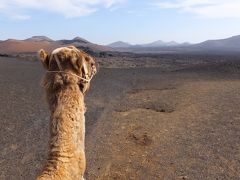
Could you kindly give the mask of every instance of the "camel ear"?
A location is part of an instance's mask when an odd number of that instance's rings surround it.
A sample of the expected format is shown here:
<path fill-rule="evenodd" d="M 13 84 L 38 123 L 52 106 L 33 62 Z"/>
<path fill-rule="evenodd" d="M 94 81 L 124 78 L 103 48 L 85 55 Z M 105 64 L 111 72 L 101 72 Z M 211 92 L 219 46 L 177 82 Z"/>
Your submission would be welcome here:
<path fill-rule="evenodd" d="M 38 58 L 41 62 L 42 63 L 44 68 L 48 70 L 49 68 L 49 57 L 47 53 L 42 49 L 38 51 Z"/>

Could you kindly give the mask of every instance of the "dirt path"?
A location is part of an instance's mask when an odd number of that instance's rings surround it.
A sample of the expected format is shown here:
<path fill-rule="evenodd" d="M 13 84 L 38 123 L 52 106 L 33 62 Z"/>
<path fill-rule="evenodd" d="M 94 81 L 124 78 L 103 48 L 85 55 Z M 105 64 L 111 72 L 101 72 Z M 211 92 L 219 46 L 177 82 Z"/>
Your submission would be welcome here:
<path fill-rule="evenodd" d="M 240 179 L 240 111 L 239 107 L 240 103 L 240 81 L 237 79 L 239 75 L 226 73 L 230 69 L 222 67 L 218 69 L 214 66 L 192 71 L 186 70 L 175 73 L 154 73 L 152 70 L 152 75 L 144 78 L 141 76 L 136 79 L 134 87 L 113 105 L 111 109 L 107 112 L 99 119 L 96 127 L 92 132 L 89 138 L 92 141 L 87 141 L 88 169 L 87 179 L 91 179 L 112 180 L 112 179 L 125 180 L 131 179 L 135 180 L 184 179 L 205 180 L 220 179 Z M 221 74 L 223 69 L 225 74 Z"/>
<path fill-rule="evenodd" d="M 240 176 L 240 112 L 239 108 L 240 102 L 240 75 L 239 64 L 210 64 L 201 65 L 197 64 L 178 68 L 178 64 L 168 65 L 168 70 L 164 71 L 165 67 L 154 68 L 118 69 L 111 68 L 107 69 L 102 68 L 98 75 L 93 80 L 91 89 L 86 98 L 87 106 L 86 121 L 87 127 L 86 141 L 87 165 L 86 178 L 90 180 L 110 180 L 114 179 L 118 180 L 127 179 L 142 180 L 177 179 L 202 180 L 223 179 L 238 180 Z M 0 145 L 0 180 L 30 180 L 35 178 L 44 163 L 47 155 L 49 127 L 48 119 L 49 115 L 44 98 L 44 93 L 40 85 L 40 80 L 43 74 L 40 64 L 34 62 L 20 61 L 16 59 L 0 59 Z"/>

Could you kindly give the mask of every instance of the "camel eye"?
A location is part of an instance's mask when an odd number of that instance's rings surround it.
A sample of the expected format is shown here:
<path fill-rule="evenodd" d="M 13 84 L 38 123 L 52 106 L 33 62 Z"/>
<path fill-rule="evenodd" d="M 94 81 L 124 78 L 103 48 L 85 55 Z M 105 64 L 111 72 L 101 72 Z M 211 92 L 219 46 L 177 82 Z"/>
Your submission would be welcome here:
<path fill-rule="evenodd" d="M 88 63 L 90 60 L 90 58 L 86 57 L 85 59 Z"/>

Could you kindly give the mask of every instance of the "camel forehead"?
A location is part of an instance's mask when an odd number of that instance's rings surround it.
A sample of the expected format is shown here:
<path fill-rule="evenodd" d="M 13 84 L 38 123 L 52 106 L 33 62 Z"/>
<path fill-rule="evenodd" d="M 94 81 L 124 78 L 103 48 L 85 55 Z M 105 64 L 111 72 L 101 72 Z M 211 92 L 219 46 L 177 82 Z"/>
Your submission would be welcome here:
<path fill-rule="evenodd" d="M 65 56 L 69 57 L 74 56 L 77 54 L 84 58 L 87 58 L 92 60 L 93 61 L 95 60 L 89 55 L 84 52 L 85 51 L 80 50 L 73 46 L 68 46 L 66 47 L 61 47 L 56 49 L 52 51 L 51 55 L 52 57 L 57 54 L 58 54 L 59 57 L 67 57 Z"/>
<path fill-rule="evenodd" d="M 52 55 L 58 54 L 59 52 L 68 53 L 72 52 L 73 50 L 76 51 L 78 50 L 76 48 L 68 47 L 61 47 L 59 48 L 58 48 L 53 51 L 52 50 Z"/>

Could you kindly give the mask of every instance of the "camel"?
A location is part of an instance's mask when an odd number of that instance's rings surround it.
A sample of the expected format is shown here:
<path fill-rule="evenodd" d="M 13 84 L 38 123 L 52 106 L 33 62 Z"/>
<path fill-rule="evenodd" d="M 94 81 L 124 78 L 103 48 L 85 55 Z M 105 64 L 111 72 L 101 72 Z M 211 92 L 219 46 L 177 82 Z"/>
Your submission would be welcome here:
<path fill-rule="evenodd" d="M 84 114 L 86 109 L 84 102 L 84 96 L 90 86 L 90 82 L 92 78 L 97 72 L 94 58 L 73 46 L 57 48 L 48 55 L 43 49 L 38 52 L 38 57 L 44 67 L 47 71 L 43 80 L 43 86 L 46 92 L 46 96 L 50 111 L 50 132 L 49 153 L 47 162 L 43 169 L 42 173 L 37 178 L 37 180 L 79 180 L 84 179 L 84 173 L 86 165 L 84 145 L 85 137 L 85 118 Z"/>

